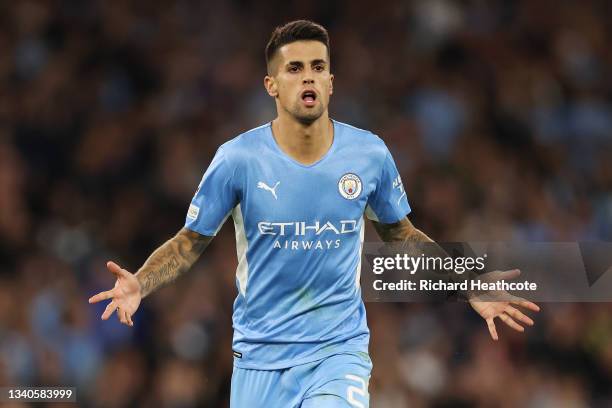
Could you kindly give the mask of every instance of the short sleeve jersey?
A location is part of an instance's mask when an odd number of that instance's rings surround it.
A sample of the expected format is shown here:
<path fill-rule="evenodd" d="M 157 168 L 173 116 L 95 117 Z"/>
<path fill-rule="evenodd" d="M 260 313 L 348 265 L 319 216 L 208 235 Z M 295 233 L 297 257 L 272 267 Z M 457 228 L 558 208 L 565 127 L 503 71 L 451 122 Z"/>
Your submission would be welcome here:
<path fill-rule="evenodd" d="M 282 369 L 344 352 L 368 352 L 369 333 L 360 286 L 361 252 L 364 236 L 364 216 L 381 223 L 397 223 L 409 213 L 410 209 L 401 179 L 390 153 L 382 140 L 369 132 L 333 120 L 334 137 L 329 151 L 316 163 L 305 165 L 294 160 L 280 149 L 276 142 L 269 123 L 244 133 L 221 146 L 205 173 L 188 210 L 185 227 L 204 235 L 214 236 L 230 214 L 235 226 L 238 265 L 236 273 L 237 295 L 234 304 L 233 319 L 234 335 L 233 339 L 234 363 L 237 367 L 259 369 Z"/>

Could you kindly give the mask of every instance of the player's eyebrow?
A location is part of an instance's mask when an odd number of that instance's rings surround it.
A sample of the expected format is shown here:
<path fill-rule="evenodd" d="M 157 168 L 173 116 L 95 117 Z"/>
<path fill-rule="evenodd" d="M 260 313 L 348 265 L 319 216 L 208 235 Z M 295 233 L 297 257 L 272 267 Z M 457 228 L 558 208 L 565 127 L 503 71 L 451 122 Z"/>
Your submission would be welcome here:
<path fill-rule="evenodd" d="M 321 64 L 325 65 L 327 64 L 326 60 L 322 59 L 315 59 L 310 62 L 310 65 L 316 65 Z M 303 67 L 304 65 L 302 61 L 289 61 L 287 64 L 287 66 L 292 66 Z"/>

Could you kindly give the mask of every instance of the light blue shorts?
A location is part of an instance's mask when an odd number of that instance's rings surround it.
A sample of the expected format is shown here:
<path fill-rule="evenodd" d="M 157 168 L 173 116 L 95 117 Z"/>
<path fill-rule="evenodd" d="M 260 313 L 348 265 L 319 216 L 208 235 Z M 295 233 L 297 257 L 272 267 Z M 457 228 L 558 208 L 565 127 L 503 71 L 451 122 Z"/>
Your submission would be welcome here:
<path fill-rule="evenodd" d="M 368 355 L 364 353 L 346 353 L 333 355 L 321 360 L 280 370 L 259 370 L 234 367 L 233 371 L 231 389 L 231 408 L 365 408 L 369 407 L 368 385 L 372 367 L 371 361 Z"/>

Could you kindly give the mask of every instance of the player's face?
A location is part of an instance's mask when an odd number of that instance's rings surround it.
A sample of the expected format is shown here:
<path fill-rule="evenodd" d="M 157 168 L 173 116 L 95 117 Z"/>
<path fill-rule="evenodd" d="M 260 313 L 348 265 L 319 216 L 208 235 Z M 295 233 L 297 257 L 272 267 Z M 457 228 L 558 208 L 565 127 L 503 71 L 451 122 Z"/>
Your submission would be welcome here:
<path fill-rule="evenodd" d="M 333 76 L 330 72 L 326 45 L 316 41 L 297 41 L 283 46 L 279 48 L 271 64 L 271 76 L 266 77 L 265 84 L 269 94 L 276 98 L 278 107 L 284 110 L 302 123 L 308 124 L 314 122 L 327 110 L 332 89 Z"/>

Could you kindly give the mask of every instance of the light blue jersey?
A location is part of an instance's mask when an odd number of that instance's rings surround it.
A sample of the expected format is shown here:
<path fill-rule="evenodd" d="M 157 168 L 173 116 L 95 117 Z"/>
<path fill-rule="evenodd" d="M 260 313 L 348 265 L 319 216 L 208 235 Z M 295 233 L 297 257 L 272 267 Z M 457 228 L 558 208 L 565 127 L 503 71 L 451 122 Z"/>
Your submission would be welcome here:
<path fill-rule="evenodd" d="M 187 213 L 186 227 L 203 235 L 214 236 L 228 216 L 232 216 L 236 233 L 238 264 L 236 275 L 238 294 L 234 304 L 233 323 L 234 331 L 233 346 L 235 367 L 263 370 L 277 370 L 311 362 L 336 354 L 368 351 L 369 333 L 359 284 L 361 255 L 364 233 L 364 216 L 383 223 L 396 223 L 411 211 L 398 172 L 390 153 L 382 140 L 370 132 L 334 121 L 334 136 L 332 146 L 324 157 L 312 165 L 303 165 L 286 155 L 275 142 L 270 123 L 244 133 L 221 146 L 204 175 Z"/>

